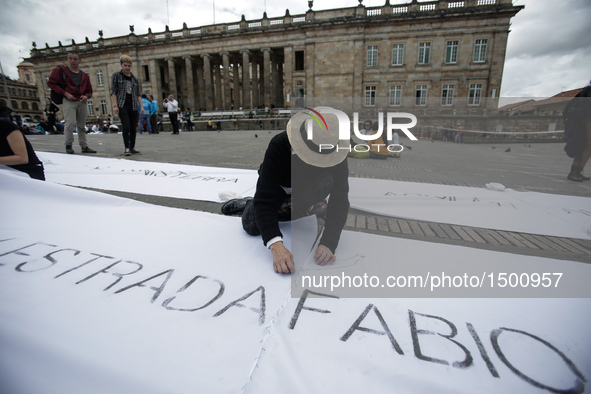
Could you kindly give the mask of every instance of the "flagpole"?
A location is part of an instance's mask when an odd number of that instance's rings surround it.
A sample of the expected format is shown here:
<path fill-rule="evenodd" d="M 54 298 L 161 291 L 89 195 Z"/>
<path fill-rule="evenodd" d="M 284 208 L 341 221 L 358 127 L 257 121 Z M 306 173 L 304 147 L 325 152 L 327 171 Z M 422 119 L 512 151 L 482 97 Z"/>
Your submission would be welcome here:
<path fill-rule="evenodd" d="M 168 0 L 166 0 L 167 16 L 167 26 L 170 26 L 169 15 L 169 13 Z"/>

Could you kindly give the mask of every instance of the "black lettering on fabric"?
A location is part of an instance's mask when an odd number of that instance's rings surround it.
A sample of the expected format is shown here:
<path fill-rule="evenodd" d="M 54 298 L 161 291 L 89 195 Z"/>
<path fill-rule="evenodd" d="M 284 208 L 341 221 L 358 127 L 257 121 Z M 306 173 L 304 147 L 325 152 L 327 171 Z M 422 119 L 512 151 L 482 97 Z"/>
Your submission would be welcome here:
<path fill-rule="evenodd" d="M 308 307 L 303 305 L 310 294 L 318 296 L 340 299 L 339 297 L 332 295 L 328 295 L 316 292 L 311 291 L 307 289 L 305 289 L 302 294 L 299 301 L 288 327 L 293 330 L 295 326 L 302 310 L 307 310 L 320 313 L 331 313 L 330 311 L 326 310 Z"/>
<path fill-rule="evenodd" d="M 591 211 L 586 210 L 582 209 L 573 209 L 563 208 L 563 212 L 564 211 L 568 214 L 576 213 L 580 213 L 586 216 L 591 216 Z"/>
<path fill-rule="evenodd" d="M 500 377 L 490 358 L 480 339 L 480 338 L 472 324 L 467 322 L 466 324 L 469 331 L 476 344 L 481 355 L 489 371 L 493 377 L 498 378 Z"/>
<path fill-rule="evenodd" d="M 567 393 L 578 394 L 584 392 L 586 379 L 571 360 L 558 349 L 548 342 L 534 335 L 524 331 L 502 327 L 492 331 L 490 336 L 493 347 L 498 356 L 501 360 L 509 369 L 523 380 L 536 387 L 547 390 L 553 393 Z M 541 343 L 559 355 L 571 371 L 575 374 L 576 378 L 573 387 L 569 389 L 559 389 L 545 385 L 527 376 L 510 363 L 506 356 L 502 351 L 498 341 L 499 335 L 504 332 L 512 332 L 525 335 Z"/>
<path fill-rule="evenodd" d="M 497 207 L 501 207 L 509 206 L 513 208 L 513 209 L 517 209 L 517 207 L 512 203 L 493 202 L 491 202 L 493 201 L 489 202 L 494 205 L 495 203 Z"/>
<path fill-rule="evenodd" d="M 168 281 L 171 277 L 174 272 L 174 269 L 170 269 L 152 276 L 144 280 L 128 286 L 116 291 L 115 294 L 117 294 L 130 289 L 134 287 L 146 287 L 145 283 L 164 275 L 166 276 L 163 281 L 158 287 L 150 286 L 149 289 L 153 290 L 154 294 L 151 300 L 152 303 L 157 299 L 164 289 Z"/>
<path fill-rule="evenodd" d="M 214 314 L 213 317 L 217 317 L 226 312 L 229 308 L 234 307 L 244 308 L 247 307 L 240 302 L 248 298 L 258 291 L 261 293 L 260 298 L 260 304 L 259 308 L 255 308 L 251 307 L 249 309 L 259 315 L 258 321 L 260 325 L 264 324 L 265 320 L 266 307 L 265 290 L 264 286 L 259 286 L 258 288 L 248 293 L 242 297 L 230 303 L 219 311 Z"/>
<path fill-rule="evenodd" d="M 104 258 L 113 259 L 113 257 L 104 255 L 100 255 L 95 253 L 90 253 L 91 255 L 98 256 L 85 262 L 78 266 L 65 271 L 58 275 L 54 277 L 54 279 L 62 276 L 71 272 L 87 265 L 99 259 Z"/>
<path fill-rule="evenodd" d="M 137 267 L 136 269 L 126 273 L 112 272 L 111 275 L 117 277 L 117 279 L 102 291 L 107 291 L 121 281 L 124 276 L 131 275 L 136 273 L 140 271 L 143 267 L 143 265 L 139 263 L 131 261 L 125 261 L 124 263 L 122 259 L 117 261 L 77 282 L 75 284 L 79 284 L 98 275 L 99 273 L 109 274 L 109 270 L 113 267 L 121 263 L 128 264 L 136 265 Z"/>
<path fill-rule="evenodd" d="M 441 317 L 418 313 L 409 310 L 409 316 L 411 333 L 415 355 L 418 359 L 431 362 L 449 365 L 449 362 L 445 360 L 425 356 L 422 352 L 419 341 L 419 335 L 438 335 L 454 343 L 463 350 L 466 356 L 462 362 L 456 361 L 452 362 L 452 366 L 457 368 L 464 369 L 473 365 L 473 359 L 467 348 L 460 343 L 453 339 L 457 334 L 457 329 L 453 323 Z M 440 320 L 448 325 L 451 329 L 451 333 L 446 335 L 428 330 L 417 329 L 415 315 L 422 316 L 428 318 Z"/>
<path fill-rule="evenodd" d="M 29 245 L 27 245 L 23 247 L 0 254 L 0 257 L 6 256 L 10 254 L 15 254 L 21 256 L 25 256 L 29 257 L 30 255 L 27 253 L 21 251 L 23 250 L 32 247 L 36 245 L 41 245 L 53 247 L 56 247 L 56 245 L 53 245 L 40 242 L 36 242 Z M 6 264 L 0 263 L 0 266 L 4 266 Z M 11 239 L 6 239 L 2 241 L 6 241 Z"/>
<path fill-rule="evenodd" d="M 66 248 L 65 249 L 61 249 L 51 252 L 43 257 L 51 263 L 44 267 L 39 268 L 35 269 L 31 269 L 27 270 L 22 268 L 31 262 L 24 262 L 16 266 L 15 270 L 19 272 L 34 272 L 49 268 L 56 264 L 57 260 L 52 256 L 55 254 L 60 252 L 67 251 L 74 252 L 73 255 L 74 256 L 78 255 L 81 252 L 78 250 Z"/>
<path fill-rule="evenodd" d="M 358 318 L 344 335 L 339 339 L 342 341 L 347 341 L 352 334 L 357 330 L 366 332 L 378 335 L 386 335 L 390 341 L 391 344 L 398 354 L 405 355 L 382 316 L 377 307 L 370 303 Z M 381 331 L 359 326 L 372 308 L 384 330 L 385 331 Z"/>
<path fill-rule="evenodd" d="M 198 307 L 189 309 L 185 308 L 177 308 L 169 305 L 177 296 L 173 296 L 165 300 L 162 304 L 162 306 L 169 310 L 181 311 L 192 312 L 205 308 L 210 305 L 222 296 L 225 290 L 225 286 L 224 283 L 216 279 L 212 280 L 219 285 L 219 289 L 216 295 L 211 299 L 202 305 Z M 205 280 L 210 278 L 201 275 L 197 275 L 188 282 L 176 292 L 177 294 L 183 292 L 188 288 L 196 281 L 201 278 Z"/>

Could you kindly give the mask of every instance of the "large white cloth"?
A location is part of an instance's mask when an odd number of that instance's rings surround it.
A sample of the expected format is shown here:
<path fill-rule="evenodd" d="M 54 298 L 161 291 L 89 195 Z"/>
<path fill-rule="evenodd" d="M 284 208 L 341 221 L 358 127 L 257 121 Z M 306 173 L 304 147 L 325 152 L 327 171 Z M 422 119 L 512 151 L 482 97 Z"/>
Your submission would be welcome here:
<path fill-rule="evenodd" d="M 498 191 L 481 188 L 406 182 L 363 178 L 349 178 L 350 186 L 349 199 L 353 208 L 372 213 L 407 219 L 554 236 L 589 239 L 591 222 L 591 198 L 532 192 L 519 192 L 509 189 Z M 206 201 L 220 202 L 236 196 L 254 196 L 258 175 L 255 170 L 247 170 L 101 158 L 53 153 L 39 152 L 38 156 L 43 161 L 48 182 L 91 188 Z"/>
<path fill-rule="evenodd" d="M 207 393 L 446 392 L 454 393 L 543 392 L 550 389 L 584 389 L 591 374 L 590 299 L 396 299 L 380 298 L 350 299 L 308 294 L 307 298 L 290 298 L 291 277 L 273 273 L 270 254 L 259 238 L 244 234 L 238 218 L 161 207 L 31 179 L 0 169 L 0 362 L 2 393 Z M 434 256 L 446 263 L 473 258 L 510 261 L 518 267 L 526 257 L 460 247 L 345 232 L 337 253 L 346 265 L 352 255 L 360 254 L 368 263 L 379 245 L 393 256 L 392 264 L 412 264 L 408 256 Z M 308 258 L 296 264 L 309 266 L 309 250 L 316 236 L 314 219 L 308 218 L 283 228 L 287 242 L 295 231 L 308 236 L 299 243 L 308 247 L 296 253 Z M 544 259 L 558 271 L 573 263 Z"/>
<path fill-rule="evenodd" d="M 253 195 L 258 176 L 257 171 L 226 168 L 210 167 L 104 158 L 91 157 L 44 152 L 38 152 L 38 156 L 44 165 L 47 181 L 55 183 L 99 189 L 196 200 L 220 202 L 219 191 L 230 192 L 242 195 Z"/>
<path fill-rule="evenodd" d="M 349 178 L 350 186 L 349 196 L 351 207 L 368 212 L 400 218 L 518 232 L 585 239 L 590 239 L 589 228 L 591 224 L 591 198 L 531 192 L 520 192 L 510 189 L 500 191 L 481 188 L 406 182 L 363 178 Z"/>

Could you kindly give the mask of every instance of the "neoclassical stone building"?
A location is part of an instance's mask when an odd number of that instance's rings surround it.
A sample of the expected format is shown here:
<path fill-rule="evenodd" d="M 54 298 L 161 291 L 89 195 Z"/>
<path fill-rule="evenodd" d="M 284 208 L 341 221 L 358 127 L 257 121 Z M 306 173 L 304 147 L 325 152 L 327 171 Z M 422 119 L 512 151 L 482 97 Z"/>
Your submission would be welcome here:
<path fill-rule="evenodd" d="M 40 101 L 34 73 L 34 65 L 27 62 L 23 62 L 17 66 L 19 75 L 19 79 L 15 81 L 5 76 L 1 76 L 2 80 L 0 84 L 0 105 L 11 107 L 15 114 L 19 114 L 23 117 L 29 117 L 38 119 L 42 119 L 45 100 Z"/>
<path fill-rule="evenodd" d="M 82 57 L 82 68 L 90 74 L 95 93 L 89 106 L 94 116 L 111 114 L 110 95 L 111 74 L 120 69 L 118 59 L 121 54 L 130 55 L 134 61 L 133 72 L 139 78 L 143 92 L 156 96 L 159 102 L 170 93 L 176 96 L 182 108 L 210 110 L 250 109 L 261 106 L 291 108 L 301 105 L 300 97 L 322 97 L 355 98 L 355 105 L 383 110 L 402 107 L 418 107 L 425 110 L 496 109 L 500 89 L 511 18 L 524 7 L 512 5 L 512 0 L 446 0 L 390 5 L 388 0 L 381 7 L 366 7 L 361 3 L 356 7 L 317 11 L 309 1 L 310 9 L 303 15 L 291 15 L 287 9 L 285 16 L 251 20 L 189 28 L 185 23 L 181 30 L 136 34 L 130 25 L 130 35 L 106 38 L 100 32 L 97 40 L 54 46 L 34 47 L 27 61 L 33 63 L 42 103 L 48 92 L 46 82 L 52 68 L 65 62 L 68 51 L 77 51 Z"/>

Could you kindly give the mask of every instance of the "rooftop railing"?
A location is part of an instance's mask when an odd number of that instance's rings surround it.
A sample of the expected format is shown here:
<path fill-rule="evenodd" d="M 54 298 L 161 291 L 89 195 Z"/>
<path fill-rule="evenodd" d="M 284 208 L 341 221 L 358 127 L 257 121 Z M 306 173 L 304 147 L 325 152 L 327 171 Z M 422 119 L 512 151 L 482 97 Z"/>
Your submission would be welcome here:
<path fill-rule="evenodd" d="M 57 47 L 50 47 L 47 43 L 45 48 L 37 48 L 35 42 L 30 56 L 44 56 L 71 51 L 89 51 L 104 47 L 147 43 L 178 39 L 203 37 L 224 32 L 237 32 L 248 30 L 282 29 L 294 24 L 311 23 L 347 18 L 389 18 L 403 17 L 409 14 L 418 15 L 438 12 L 444 10 L 449 10 L 453 12 L 460 12 L 464 9 L 475 7 L 488 7 L 503 4 L 512 6 L 512 0 L 438 0 L 427 2 L 418 2 L 414 1 L 404 4 L 390 5 L 388 0 L 382 7 L 366 7 L 361 5 L 354 7 L 315 11 L 310 8 L 305 14 L 291 16 L 288 9 L 284 17 L 267 18 L 266 12 L 261 20 L 246 21 L 244 17 L 238 22 L 225 23 L 189 28 L 184 23 L 182 29 L 170 31 L 167 26 L 165 31 L 154 33 L 149 29 L 147 34 L 136 35 L 130 26 L 131 33 L 125 36 L 102 38 L 102 31 L 99 31 L 99 39 L 91 42 L 87 37 L 84 43 L 76 44 L 73 39 L 71 45 L 62 45 L 61 41 Z"/>

